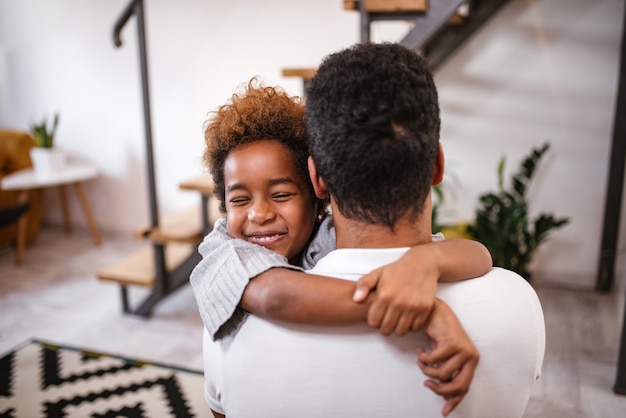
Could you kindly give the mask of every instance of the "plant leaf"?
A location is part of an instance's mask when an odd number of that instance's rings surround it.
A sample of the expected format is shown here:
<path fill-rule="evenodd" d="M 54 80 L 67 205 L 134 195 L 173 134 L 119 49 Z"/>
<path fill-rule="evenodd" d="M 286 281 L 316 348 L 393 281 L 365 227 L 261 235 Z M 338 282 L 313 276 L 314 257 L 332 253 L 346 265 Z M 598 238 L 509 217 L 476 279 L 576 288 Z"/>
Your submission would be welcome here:
<path fill-rule="evenodd" d="M 495 265 L 510 269 L 526 277 L 529 276 L 528 267 L 538 247 L 547 237 L 551 230 L 564 226 L 569 222 L 569 218 L 556 218 L 551 214 L 542 214 L 532 222 L 532 229 L 528 213 L 528 203 L 526 199 L 526 192 L 541 159 L 549 149 L 550 145 L 547 141 L 541 146 L 533 149 L 521 162 L 518 170 L 511 178 L 511 190 L 504 189 L 503 182 L 505 162 L 505 156 L 501 157 L 497 167 L 498 193 L 488 192 L 479 196 L 479 203 L 475 213 L 475 223 L 468 227 L 468 233 L 475 239 L 483 243 L 491 253 Z"/>

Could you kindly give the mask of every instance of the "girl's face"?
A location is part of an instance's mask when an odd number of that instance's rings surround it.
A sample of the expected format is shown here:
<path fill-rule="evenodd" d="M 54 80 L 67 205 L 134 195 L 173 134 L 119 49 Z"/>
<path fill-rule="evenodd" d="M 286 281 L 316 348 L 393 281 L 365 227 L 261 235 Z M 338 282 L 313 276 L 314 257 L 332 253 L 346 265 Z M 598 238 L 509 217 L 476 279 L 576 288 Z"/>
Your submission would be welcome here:
<path fill-rule="evenodd" d="M 260 140 L 236 148 L 229 153 L 224 165 L 225 197 L 227 228 L 230 235 L 265 247 L 287 257 L 290 262 L 295 262 L 309 240 L 315 224 L 316 208 L 307 184 L 309 180 L 301 178 L 296 169 L 293 158 L 286 146 L 275 140 Z"/>

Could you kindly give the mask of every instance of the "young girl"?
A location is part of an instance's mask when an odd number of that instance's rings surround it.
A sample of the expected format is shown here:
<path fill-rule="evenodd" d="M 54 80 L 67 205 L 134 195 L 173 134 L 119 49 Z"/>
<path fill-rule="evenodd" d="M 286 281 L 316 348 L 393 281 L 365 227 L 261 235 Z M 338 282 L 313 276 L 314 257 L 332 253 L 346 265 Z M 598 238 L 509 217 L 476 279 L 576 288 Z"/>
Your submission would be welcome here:
<path fill-rule="evenodd" d="M 474 241 L 460 239 L 442 240 L 443 236 L 434 236 L 432 244 L 416 246 L 397 262 L 363 277 L 355 292 L 353 283 L 331 278 L 322 278 L 302 273 L 336 247 L 331 215 L 326 214 L 325 203 L 316 198 L 308 174 L 307 161 L 309 153 L 304 118 L 304 106 L 298 99 L 272 87 L 255 86 L 256 79 L 251 79 L 243 95 L 233 95 L 230 102 L 217 111 L 205 130 L 206 150 L 203 160 L 210 168 L 221 210 L 227 216 L 217 221 L 213 230 L 198 248 L 203 258 L 192 273 L 190 279 L 204 324 L 213 339 L 229 334 L 239 326 L 247 311 L 269 318 L 295 322 L 325 324 L 350 323 L 362 320 L 365 311 L 369 324 L 387 335 L 394 331 L 399 335 L 422 327 L 434 302 L 437 281 L 457 281 L 485 274 L 491 267 L 491 256 L 483 245 Z M 265 161 L 273 172 L 261 171 Z M 367 299 L 369 304 L 355 304 Z M 375 288 L 375 298 L 369 293 Z"/>

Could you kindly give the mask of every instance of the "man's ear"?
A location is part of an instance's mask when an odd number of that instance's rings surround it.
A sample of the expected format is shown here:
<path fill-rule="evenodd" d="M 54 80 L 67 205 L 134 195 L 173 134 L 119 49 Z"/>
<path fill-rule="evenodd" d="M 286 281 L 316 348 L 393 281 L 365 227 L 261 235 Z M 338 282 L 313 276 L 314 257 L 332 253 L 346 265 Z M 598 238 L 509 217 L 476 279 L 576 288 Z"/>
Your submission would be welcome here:
<path fill-rule="evenodd" d="M 443 180 L 444 171 L 445 167 L 445 161 L 443 149 L 441 144 L 439 141 L 438 149 L 438 153 L 434 170 L 434 174 L 432 184 L 434 186 L 440 184 Z"/>
<path fill-rule="evenodd" d="M 316 196 L 321 199 L 325 199 L 329 197 L 329 192 L 327 188 L 323 179 L 318 175 L 317 169 L 313 160 L 310 155 L 308 158 L 308 165 L 310 177 Z"/>

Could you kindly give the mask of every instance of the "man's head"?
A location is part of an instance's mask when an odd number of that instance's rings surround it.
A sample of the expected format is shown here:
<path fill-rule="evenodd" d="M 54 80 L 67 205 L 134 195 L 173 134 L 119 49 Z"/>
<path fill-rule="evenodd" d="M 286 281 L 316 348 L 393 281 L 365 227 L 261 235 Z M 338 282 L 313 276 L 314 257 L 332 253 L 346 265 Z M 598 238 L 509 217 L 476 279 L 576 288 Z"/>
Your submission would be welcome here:
<path fill-rule="evenodd" d="M 406 216 L 413 220 L 422 213 L 426 199 L 429 194 L 439 150 L 439 134 L 440 124 L 437 91 L 425 61 L 416 53 L 396 44 L 368 44 L 359 44 L 330 55 L 323 60 L 307 91 L 306 122 L 310 137 L 312 155 L 318 174 L 322 177 L 342 215 L 348 219 L 393 227 L 400 218 Z"/>

